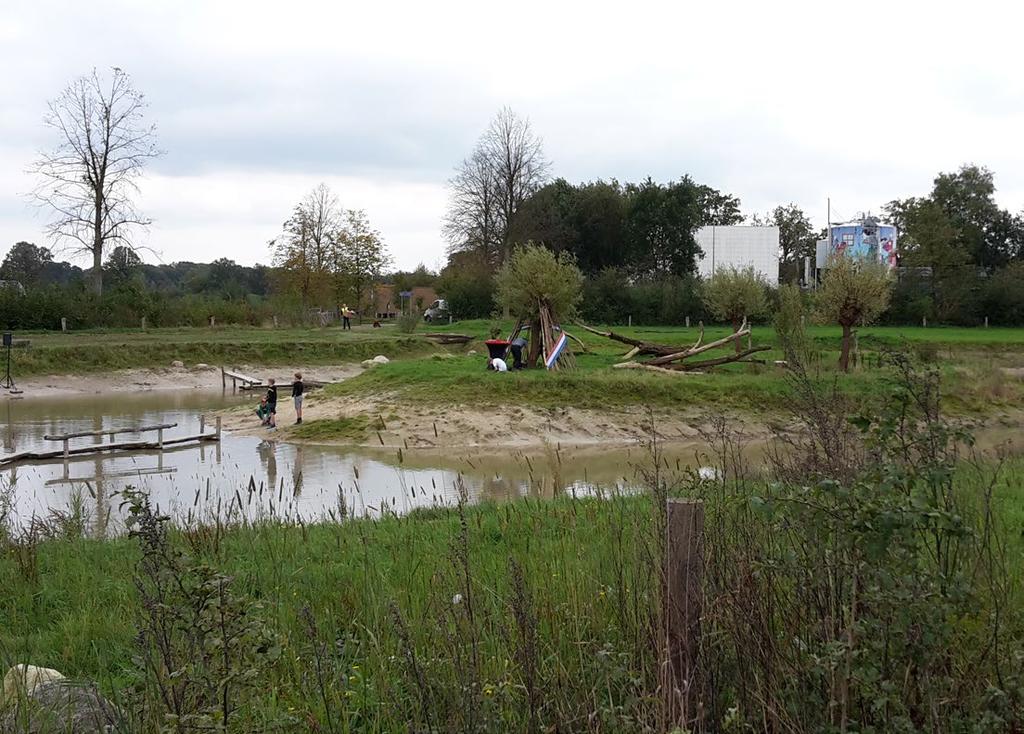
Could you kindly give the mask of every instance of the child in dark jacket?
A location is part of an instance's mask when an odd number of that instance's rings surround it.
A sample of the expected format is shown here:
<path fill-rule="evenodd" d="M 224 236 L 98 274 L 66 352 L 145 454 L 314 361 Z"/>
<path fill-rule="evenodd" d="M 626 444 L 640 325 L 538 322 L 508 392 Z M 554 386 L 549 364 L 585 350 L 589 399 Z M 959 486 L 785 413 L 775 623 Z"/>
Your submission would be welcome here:
<path fill-rule="evenodd" d="M 277 389 L 274 378 L 268 379 L 268 389 L 266 398 L 269 415 L 269 424 L 268 428 L 272 430 L 276 429 Z"/>

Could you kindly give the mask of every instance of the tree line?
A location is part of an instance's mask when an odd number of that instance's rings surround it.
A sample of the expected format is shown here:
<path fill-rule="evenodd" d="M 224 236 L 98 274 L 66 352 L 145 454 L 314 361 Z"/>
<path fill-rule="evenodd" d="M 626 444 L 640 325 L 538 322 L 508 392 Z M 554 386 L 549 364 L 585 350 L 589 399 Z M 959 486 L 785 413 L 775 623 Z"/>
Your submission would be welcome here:
<path fill-rule="evenodd" d="M 551 164 L 530 122 L 505 108 L 490 123 L 467 158 L 458 165 L 449 184 L 449 205 L 444 229 L 449 255 L 437 286 L 460 317 L 486 317 L 496 308 L 494 275 L 516 247 L 531 242 L 573 257 L 585 278 L 581 313 L 592 321 L 673 324 L 705 316 L 696 271 L 701 252 L 694 235 L 700 226 L 744 224 L 778 226 L 780 233 L 779 282 L 814 287 L 814 283 L 802 283 L 804 258 L 815 258 L 817 241 L 827 238 L 826 228 L 815 228 L 804 210 L 791 202 L 764 213 L 742 214 L 740 198 L 684 176 L 663 184 L 648 178 L 638 183 L 599 180 L 574 184 L 562 178 L 550 179 Z M 899 263 L 890 306 L 881 319 L 893 323 L 929 321 L 964 325 L 981 323 L 1024 324 L 1024 289 L 1014 287 L 1024 273 L 1024 216 L 998 207 L 993 173 L 982 167 L 967 164 L 955 172 L 937 175 L 930 195 L 889 202 L 880 210 L 899 230 Z"/>
<path fill-rule="evenodd" d="M 62 250 L 89 255 L 93 266 L 87 271 L 55 260 L 50 249 L 20 242 L 5 257 L 0 279 L 18 283 L 1 291 L 8 323 L 24 321 L 34 311 L 23 299 L 35 297 L 51 304 L 74 298 L 63 309 L 100 314 L 103 322 L 117 319 L 108 313 L 151 310 L 146 304 L 178 297 L 204 303 L 189 313 L 220 308 L 212 300 L 249 306 L 221 308 L 249 321 L 260 318 L 256 306 L 270 297 L 302 317 L 311 309 L 349 304 L 360 313 L 370 307 L 373 285 L 388 276 L 391 260 L 382 237 L 362 210 L 342 207 L 336 195 L 323 183 L 301 200 L 270 243 L 272 267 L 244 267 L 225 259 L 206 264 L 148 265 L 138 259 L 133 236 L 151 222 L 135 205 L 138 184 L 146 165 L 161 154 L 154 125 L 145 118 L 146 102 L 125 71 L 115 68 L 106 76 L 95 71 L 71 82 L 49 105 L 44 123 L 54 135 L 54 145 L 36 160 L 34 200 L 52 214 L 46 231 Z M 398 276 L 401 288 L 435 284 L 458 317 L 487 317 L 495 307 L 493 276 L 518 245 L 531 241 L 572 257 L 585 275 L 583 312 L 594 321 L 673 324 L 703 315 L 695 270 L 701 253 L 693 235 L 702 225 L 773 224 L 780 229 L 780 281 L 798 283 L 803 259 L 814 255 L 815 243 L 825 235 L 795 203 L 779 206 L 767 213 L 744 216 L 739 198 L 684 175 L 670 182 L 601 180 L 577 183 L 551 177 L 552 165 L 529 121 L 506 107 L 497 114 L 449 181 L 449 205 L 441 227 L 448 246 L 448 263 L 438 275 L 421 268 Z M 928 195 L 889 202 L 882 211 L 899 229 L 900 266 L 890 309 L 881 317 L 889 322 L 1024 323 L 1024 297 L 1017 286 L 1024 271 L 1024 217 L 997 206 L 993 172 L 967 164 L 955 172 L 938 174 Z M 41 288 L 71 286 L 66 294 L 39 294 Z M 51 315 L 39 314 L 30 321 L 52 325 Z M 97 303 L 84 303 L 88 290 Z"/>

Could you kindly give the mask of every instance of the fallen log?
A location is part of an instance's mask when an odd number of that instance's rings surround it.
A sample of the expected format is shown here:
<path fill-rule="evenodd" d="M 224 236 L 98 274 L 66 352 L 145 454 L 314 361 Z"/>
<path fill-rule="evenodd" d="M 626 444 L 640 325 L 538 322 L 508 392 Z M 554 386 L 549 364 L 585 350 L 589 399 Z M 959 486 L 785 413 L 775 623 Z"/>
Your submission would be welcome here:
<path fill-rule="evenodd" d="M 595 329 L 577 321 L 576 325 L 589 332 L 618 342 L 626 344 L 637 349 L 637 354 L 660 355 L 666 355 L 678 352 L 680 348 L 677 346 L 656 344 L 635 339 L 610 331 L 605 332 Z"/>
<path fill-rule="evenodd" d="M 770 346 L 749 347 L 741 352 L 722 357 L 694 362 L 690 362 L 675 364 L 671 364 L 659 367 L 655 367 L 655 369 L 666 369 L 674 371 L 685 372 L 695 369 L 703 369 L 730 363 L 749 363 L 766 364 L 766 360 L 758 359 L 745 359 L 755 353 L 771 350 Z"/>
<path fill-rule="evenodd" d="M 622 369 L 643 370 L 662 374 L 679 375 L 683 375 L 704 374 L 696 371 L 681 370 L 669 368 L 652 366 L 646 363 L 638 362 L 624 362 L 611 365 L 615 369 Z"/>
<path fill-rule="evenodd" d="M 659 357 L 649 361 L 649 364 L 657 366 L 685 359 L 739 340 L 746 336 L 750 336 L 750 329 L 744 321 L 739 330 L 723 338 L 704 345 L 699 345 L 703 337 L 703 330 L 698 340 L 697 345 L 688 349 Z"/>

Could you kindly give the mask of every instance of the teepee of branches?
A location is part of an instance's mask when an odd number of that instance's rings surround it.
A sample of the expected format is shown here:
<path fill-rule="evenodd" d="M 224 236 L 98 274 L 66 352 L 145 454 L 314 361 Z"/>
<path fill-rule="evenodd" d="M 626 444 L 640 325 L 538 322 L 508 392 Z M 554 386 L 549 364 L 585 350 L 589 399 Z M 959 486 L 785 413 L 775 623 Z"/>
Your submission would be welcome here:
<path fill-rule="evenodd" d="M 515 339 L 528 323 L 530 330 L 530 349 L 527 361 L 529 367 L 536 366 L 538 358 L 543 358 L 548 369 L 575 368 L 575 359 L 568 344 L 571 337 L 564 332 L 558 319 L 571 320 L 582 295 L 582 275 L 571 256 L 566 253 L 556 254 L 541 246 L 528 244 L 515 250 L 496 276 L 498 302 L 519 317 L 519 322 L 510 339 Z"/>

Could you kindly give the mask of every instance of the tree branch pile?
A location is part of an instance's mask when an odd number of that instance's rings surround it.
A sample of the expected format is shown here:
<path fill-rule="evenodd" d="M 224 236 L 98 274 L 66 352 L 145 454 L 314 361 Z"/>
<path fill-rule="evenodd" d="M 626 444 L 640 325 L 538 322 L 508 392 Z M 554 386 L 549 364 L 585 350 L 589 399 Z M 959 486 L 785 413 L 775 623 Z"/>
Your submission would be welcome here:
<path fill-rule="evenodd" d="M 700 334 L 695 343 L 690 346 L 660 344 L 638 340 L 610 331 L 600 331 L 579 323 L 580 327 L 590 332 L 633 347 L 625 356 L 627 361 L 616 364 L 614 368 L 641 368 L 653 370 L 666 370 L 682 372 L 706 369 L 730 363 L 757 363 L 764 364 L 764 360 L 753 358 L 755 354 L 769 350 L 770 346 L 752 346 L 750 337 L 751 331 L 745 319 L 738 330 L 727 336 L 704 345 L 704 324 L 700 322 Z M 694 357 L 729 344 L 739 344 L 744 338 L 748 341 L 746 348 L 720 357 L 690 361 Z M 633 358 L 641 355 L 654 357 L 648 360 L 633 361 Z"/>

